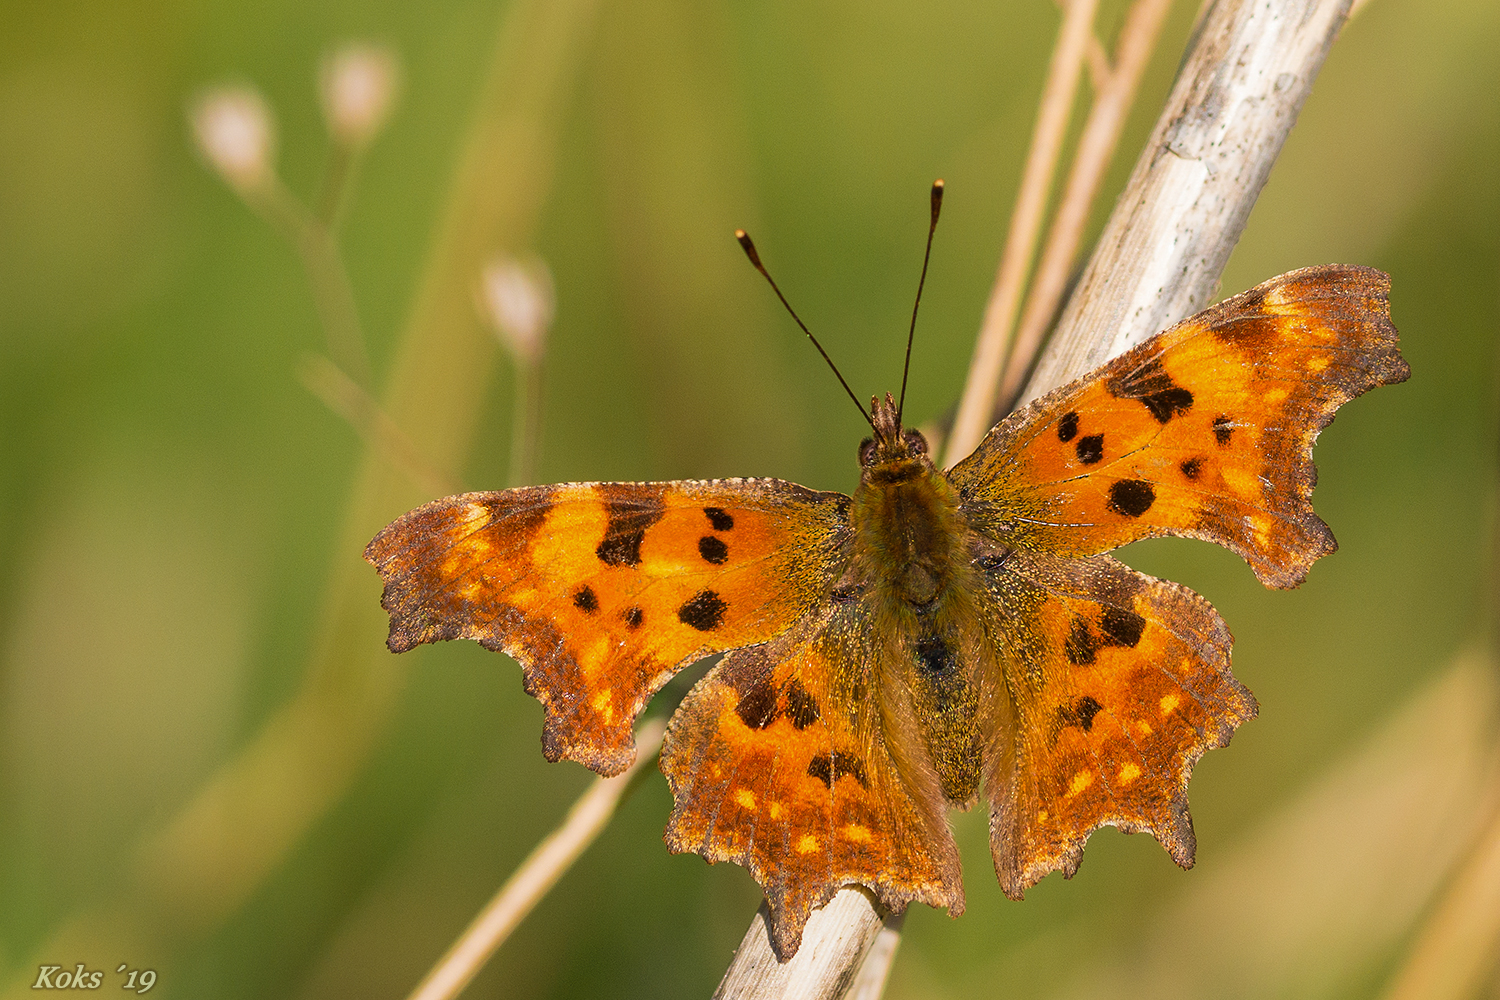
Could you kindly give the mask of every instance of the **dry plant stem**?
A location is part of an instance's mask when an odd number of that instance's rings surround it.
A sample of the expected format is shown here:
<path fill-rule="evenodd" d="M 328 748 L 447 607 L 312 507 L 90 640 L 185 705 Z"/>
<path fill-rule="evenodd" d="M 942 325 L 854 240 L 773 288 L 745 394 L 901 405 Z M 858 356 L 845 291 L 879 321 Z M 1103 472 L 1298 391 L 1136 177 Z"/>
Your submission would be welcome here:
<path fill-rule="evenodd" d="M 412 993 L 409 1000 L 448 1000 L 459 995 L 514 929 L 609 823 L 618 805 L 643 767 L 656 761 L 665 727 L 662 719 L 650 719 L 636 733 L 637 758 L 628 771 L 613 778 L 597 778 L 572 807 L 561 825 L 542 840 Z"/>
<path fill-rule="evenodd" d="M 1218 0 L 1203 15 L 1193 51 L 1181 70 L 1162 114 L 1101 236 L 1096 249 L 1018 405 L 1089 370 L 1207 305 L 1213 298 L 1222 269 L 1348 11 L 1350 0 Z"/>
<path fill-rule="evenodd" d="M 357 383 L 329 359 L 321 355 L 306 355 L 299 366 L 298 375 L 303 384 L 335 413 L 350 423 L 373 451 L 380 454 L 394 467 L 402 471 L 423 493 L 435 496 L 449 495 L 460 491 L 457 481 L 430 465 L 417 447 L 380 408 L 377 402 Z"/>
<path fill-rule="evenodd" d="M 1500 787 L 1492 789 L 1489 818 L 1475 838 L 1468 857 L 1449 872 L 1449 884 L 1418 929 L 1407 958 L 1391 977 L 1384 995 L 1386 1000 L 1461 1000 L 1479 995 L 1485 975 L 1495 973 L 1500 954 Z M 1500 541 L 1495 508 L 1500 495 L 1492 499 L 1487 614 L 1488 637 L 1486 645 L 1492 658 L 1500 648 Z"/>
<path fill-rule="evenodd" d="M 1110 219 L 1099 247 L 1065 312 L 1056 337 L 1026 390 L 1029 398 L 1063 383 L 1202 307 L 1211 296 L 1223 266 L 1347 12 L 1350 0 L 1218 0 L 1206 13 L 1167 104 Z M 865 891 L 847 886 L 809 922 L 798 954 L 777 974 L 761 908 L 716 996 L 743 998 L 829 998 L 846 996 L 878 931 L 881 916 Z M 813 983 L 804 971 L 814 963 L 831 972 Z M 765 970 L 758 980 L 745 973 L 752 969 Z M 1171 260 L 1170 282 L 1161 260 Z M 837 907 L 840 919 L 825 919 Z M 1176 248 L 1191 247 L 1190 258 Z"/>
<path fill-rule="evenodd" d="M 277 180 L 249 197 L 250 203 L 287 237 L 301 257 L 325 333 L 329 355 L 360 385 L 370 385 L 370 369 L 366 345 L 351 284 L 331 226 L 313 214 Z"/>
<path fill-rule="evenodd" d="M 902 917 L 881 915 L 874 897 L 863 888 L 850 886 L 840 890 L 828 904 L 812 912 L 797 955 L 789 962 L 779 962 L 770 941 L 768 908 L 764 900 L 713 997 L 717 1000 L 736 998 L 784 998 L 788 1000 L 821 1000 L 825 998 L 850 997 L 856 984 L 866 979 L 861 968 L 866 957 L 876 953 L 876 942 L 882 942 L 880 961 L 888 968 L 898 942 Z"/>
<path fill-rule="evenodd" d="M 1494 974 L 1500 954 L 1500 808 L 1496 808 L 1477 841 L 1469 859 L 1454 872 L 1450 886 L 1423 927 L 1406 962 L 1397 972 L 1385 996 L 1386 1000 L 1463 1000 L 1478 996 L 1487 976 Z"/>
<path fill-rule="evenodd" d="M 847 996 L 847 1000 L 878 1000 L 883 994 L 900 942 L 905 916 L 905 912 L 887 917 L 860 966 L 853 986 Z"/>
<path fill-rule="evenodd" d="M 1091 85 L 1096 94 L 1104 89 L 1108 82 L 1113 70 L 1107 51 L 1097 35 L 1090 35 L 1086 53 Z"/>
<path fill-rule="evenodd" d="M 944 462 L 950 465 L 973 449 L 962 442 L 977 442 L 989 426 L 999 374 L 1036 245 L 1082 69 L 1092 37 L 1097 0 L 1072 0 L 1066 5 L 1063 24 L 1051 58 L 1034 131 L 998 269 L 996 283 L 988 302 Z"/>
<path fill-rule="evenodd" d="M 999 412 L 992 412 L 990 423 L 1006 410 L 1019 389 L 1064 292 L 1092 206 L 1113 156 L 1134 100 L 1142 74 L 1150 60 L 1171 0 L 1135 0 L 1129 11 L 1116 50 L 1114 67 L 1096 94 L 1079 142 L 1072 167 L 1031 285 L 998 394 Z"/>

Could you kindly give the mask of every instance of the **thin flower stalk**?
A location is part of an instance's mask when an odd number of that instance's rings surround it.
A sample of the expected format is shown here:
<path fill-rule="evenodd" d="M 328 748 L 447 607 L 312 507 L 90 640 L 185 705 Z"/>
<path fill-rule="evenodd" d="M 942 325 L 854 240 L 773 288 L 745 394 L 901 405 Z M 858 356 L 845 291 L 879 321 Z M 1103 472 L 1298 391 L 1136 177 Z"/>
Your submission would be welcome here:
<path fill-rule="evenodd" d="M 1032 138 L 993 291 L 989 298 L 953 429 L 948 440 L 945 465 L 950 465 L 973 449 L 988 428 L 1002 363 L 1035 249 L 1079 81 L 1092 37 L 1097 0 L 1072 0 L 1066 6 L 1062 27 L 1052 54 Z"/>
<path fill-rule="evenodd" d="M 1030 286 L 1025 307 L 997 395 L 998 409 L 991 412 L 989 424 L 1007 412 L 1028 372 L 1046 331 L 1057 312 L 1092 208 L 1132 106 L 1143 73 L 1148 64 L 1172 0 L 1135 0 L 1129 11 L 1117 47 L 1114 63 L 1094 97 L 1077 149 L 1066 185 Z"/>
<path fill-rule="evenodd" d="M 541 432 L 542 402 L 542 369 L 547 340 L 556 307 L 555 292 L 550 272 L 543 262 L 535 259 L 524 262 L 499 256 L 484 267 L 477 295 L 480 311 L 513 361 L 515 377 L 514 405 L 508 486 L 532 485 Z"/>
<path fill-rule="evenodd" d="M 408 1000 L 450 1000 L 458 996 L 517 926 L 607 826 L 634 779 L 648 763 L 655 763 L 665 729 L 664 721 L 659 718 L 647 720 L 636 734 L 637 756 L 629 770 L 614 778 L 597 778 L 571 808 L 563 822 L 537 846 L 411 994 Z"/>
<path fill-rule="evenodd" d="M 344 418 L 360 435 L 371 449 L 380 454 L 395 468 L 401 471 L 427 495 L 435 497 L 459 493 L 460 486 L 454 479 L 431 464 L 416 445 L 379 406 L 372 396 L 337 365 L 322 355 L 310 354 L 304 358 L 298 369 L 299 380 L 334 413 Z"/>

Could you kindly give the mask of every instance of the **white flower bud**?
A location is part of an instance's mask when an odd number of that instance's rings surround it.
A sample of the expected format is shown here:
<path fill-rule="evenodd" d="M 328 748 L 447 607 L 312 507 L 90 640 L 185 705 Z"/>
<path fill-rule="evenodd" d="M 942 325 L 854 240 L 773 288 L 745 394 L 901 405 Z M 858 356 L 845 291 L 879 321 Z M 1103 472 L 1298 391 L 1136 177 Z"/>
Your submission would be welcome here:
<path fill-rule="evenodd" d="M 531 363 L 540 356 L 555 310 L 554 288 L 549 270 L 542 261 L 534 259 L 526 263 L 505 257 L 493 259 L 483 270 L 480 294 L 482 308 L 506 347 L 521 360 Z"/>
<path fill-rule="evenodd" d="M 380 131 L 391 108 L 399 80 L 398 62 L 391 50 L 367 43 L 346 43 L 324 57 L 320 75 L 320 87 L 324 115 L 331 134 L 339 143 L 356 147 L 366 144 Z"/>
<path fill-rule="evenodd" d="M 248 86 L 223 86 L 206 91 L 194 101 L 190 113 L 192 128 L 200 150 L 210 164 L 233 188 L 243 194 L 265 187 L 272 177 L 275 139 L 274 119 L 267 104 L 258 92 Z"/>

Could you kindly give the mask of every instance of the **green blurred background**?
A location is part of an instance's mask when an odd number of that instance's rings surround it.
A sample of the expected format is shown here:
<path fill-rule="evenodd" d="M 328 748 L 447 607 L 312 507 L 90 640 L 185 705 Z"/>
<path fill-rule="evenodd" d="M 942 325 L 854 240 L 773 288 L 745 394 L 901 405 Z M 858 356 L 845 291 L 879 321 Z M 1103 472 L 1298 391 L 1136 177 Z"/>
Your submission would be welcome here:
<path fill-rule="evenodd" d="M 537 481 L 770 475 L 847 491 L 862 423 L 730 238 L 741 225 L 858 392 L 895 389 L 933 177 L 949 184 L 913 362 L 908 414 L 929 421 L 955 402 L 997 260 L 1059 14 L 1049 1 L 694 4 L 682 1 L 187 4 L 5 1 L 0 34 L 0 985 L 25 996 L 40 962 L 103 969 L 113 991 L 117 964 L 156 968 L 160 997 L 402 997 L 590 780 L 584 768 L 542 760 L 539 711 L 511 662 L 465 642 L 387 655 L 377 579 L 358 552 L 379 525 L 430 496 L 390 471 L 294 375 L 324 338 L 299 259 L 196 155 L 185 114 L 193 93 L 224 79 L 254 84 L 276 112 L 285 184 L 312 201 L 330 151 L 314 84 L 321 53 L 352 37 L 389 44 L 404 64 L 401 101 L 362 166 L 341 236 L 382 399 L 423 450 L 470 489 L 504 486 L 513 392 L 508 360 L 475 317 L 470 286 L 491 252 L 540 253 L 558 287 Z M 1339 260 L 1386 269 L 1412 380 L 1351 404 L 1320 440 L 1317 506 L 1343 545 L 1297 592 L 1265 592 L 1237 558 L 1203 544 L 1163 540 L 1126 551 L 1130 563 L 1190 585 L 1213 600 L 1236 634 L 1235 671 L 1261 699 L 1262 715 L 1199 765 L 1192 787 L 1199 865 L 1183 874 L 1151 839 L 1099 832 L 1076 879 L 1047 878 L 1021 905 L 1004 901 L 990 870 L 982 813 L 956 815 L 970 909 L 959 921 L 914 907 L 888 996 L 1378 996 L 1449 884 L 1492 774 L 1494 672 L 1482 650 L 1496 458 L 1495 343 L 1500 311 L 1500 7 L 1491 0 L 1372 0 L 1338 41 L 1223 279 L 1226 294 L 1297 266 Z M 707 996 L 760 899 L 745 871 L 668 853 L 660 840 L 670 797 L 653 771 L 602 837 L 476 979 L 471 996 Z M 1172 11 L 1094 220 L 1096 232 L 1163 101 L 1197 6 L 1181 0 Z M 1109 45 L 1126 4 L 1107 0 L 1098 27 Z"/>

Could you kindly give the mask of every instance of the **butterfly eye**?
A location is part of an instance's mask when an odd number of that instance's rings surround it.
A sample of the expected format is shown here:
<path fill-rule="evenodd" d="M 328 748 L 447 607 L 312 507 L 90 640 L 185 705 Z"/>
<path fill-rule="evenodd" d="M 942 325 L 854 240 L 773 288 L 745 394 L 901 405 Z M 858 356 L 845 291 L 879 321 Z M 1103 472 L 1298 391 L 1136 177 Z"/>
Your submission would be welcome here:
<path fill-rule="evenodd" d="M 925 438 L 919 431 L 912 429 L 905 429 L 903 433 L 903 438 L 909 450 L 910 454 L 914 457 L 928 454 L 928 444 Z"/>
<path fill-rule="evenodd" d="M 859 458 L 859 462 L 862 467 L 870 465 L 874 461 L 876 450 L 876 445 L 873 438 L 866 438 L 860 443 L 858 454 Z"/>

